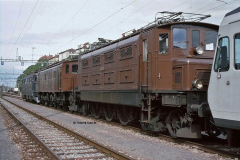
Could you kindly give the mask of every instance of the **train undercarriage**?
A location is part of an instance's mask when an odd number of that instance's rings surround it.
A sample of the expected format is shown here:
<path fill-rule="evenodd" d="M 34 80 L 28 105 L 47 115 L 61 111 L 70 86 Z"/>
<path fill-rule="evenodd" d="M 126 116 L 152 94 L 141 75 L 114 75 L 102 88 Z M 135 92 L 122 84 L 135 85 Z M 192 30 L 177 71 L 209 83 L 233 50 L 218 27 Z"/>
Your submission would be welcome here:
<path fill-rule="evenodd" d="M 180 94 L 178 93 L 168 93 L 163 94 L 155 93 L 141 94 L 139 99 L 138 106 L 123 104 L 116 104 L 103 102 L 103 97 L 98 93 L 94 94 L 94 93 L 89 94 L 94 101 L 94 97 L 99 99 L 99 102 L 93 101 L 89 101 L 90 97 L 83 96 L 79 93 L 74 93 L 69 95 L 68 98 L 69 110 L 78 112 L 82 113 L 86 115 L 90 114 L 96 118 L 104 117 L 108 121 L 113 121 L 117 120 L 123 125 L 128 125 L 134 122 L 139 122 L 143 130 L 148 130 L 158 132 L 168 131 L 173 138 L 181 137 L 188 138 L 201 138 L 201 131 L 206 131 L 209 135 L 213 136 L 217 136 L 221 133 L 219 130 L 209 123 L 209 112 L 208 107 L 205 102 L 201 102 L 205 95 L 198 93 L 189 92 L 189 93 Z M 102 96 L 112 97 L 107 94 L 102 94 Z M 128 97 L 121 94 L 119 94 L 120 97 Z M 131 100 L 125 99 L 129 103 L 133 102 Z M 87 100 L 80 100 L 82 96 Z M 191 102 L 191 104 L 187 104 L 187 102 Z M 133 98 L 130 95 L 129 98 Z"/>

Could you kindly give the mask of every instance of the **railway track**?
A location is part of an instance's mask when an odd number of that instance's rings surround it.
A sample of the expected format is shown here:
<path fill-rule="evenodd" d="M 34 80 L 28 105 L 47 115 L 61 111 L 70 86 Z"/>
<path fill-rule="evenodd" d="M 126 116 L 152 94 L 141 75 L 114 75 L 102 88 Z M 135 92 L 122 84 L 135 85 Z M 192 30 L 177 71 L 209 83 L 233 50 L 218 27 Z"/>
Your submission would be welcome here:
<path fill-rule="evenodd" d="M 208 153 L 211 153 L 220 155 L 224 157 L 231 158 L 240 158 L 240 148 L 237 148 L 229 147 L 225 144 L 220 144 L 214 140 L 208 138 L 204 140 L 200 140 L 194 141 L 195 140 L 178 139 L 174 139 L 171 137 L 165 134 L 161 134 L 153 132 L 145 131 L 142 130 L 142 129 L 131 126 L 124 126 L 118 123 L 114 122 L 110 122 L 103 119 L 96 119 L 95 117 L 91 117 L 83 115 L 80 116 L 86 117 L 91 119 L 100 121 L 101 122 L 106 123 L 110 125 L 121 127 L 124 129 L 130 129 L 143 134 L 151 136 L 157 137 L 162 140 L 164 140 L 175 143 L 183 145 L 184 144 L 199 149 Z M 58 111 L 62 110 L 60 109 L 54 108 L 50 108 Z M 77 114 L 75 113 L 74 115 L 78 115 L 78 112 Z M 42 106 L 48 108 L 50 107 Z"/>
<path fill-rule="evenodd" d="M 133 159 L 123 154 L 110 148 L 104 146 L 98 143 L 93 141 L 88 138 L 66 128 L 56 123 L 51 121 L 44 117 L 37 114 L 9 101 L 7 102 L 13 105 L 9 106 L 4 105 L 6 102 L 2 103 L 2 106 L 7 110 L 9 114 L 11 114 L 18 123 L 25 127 L 35 140 L 39 142 L 51 158 L 49 159 Z"/>

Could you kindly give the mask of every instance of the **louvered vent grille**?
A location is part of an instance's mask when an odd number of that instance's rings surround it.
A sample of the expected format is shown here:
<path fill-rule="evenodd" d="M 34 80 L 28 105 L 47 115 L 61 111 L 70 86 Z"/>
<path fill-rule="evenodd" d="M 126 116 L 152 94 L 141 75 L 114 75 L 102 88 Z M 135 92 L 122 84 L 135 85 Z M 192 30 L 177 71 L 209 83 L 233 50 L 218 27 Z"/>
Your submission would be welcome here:
<path fill-rule="evenodd" d="M 181 72 L 176 72 L 175 75 L 175 83 L 181 83 L 182 79 L 181 78 Z"/>

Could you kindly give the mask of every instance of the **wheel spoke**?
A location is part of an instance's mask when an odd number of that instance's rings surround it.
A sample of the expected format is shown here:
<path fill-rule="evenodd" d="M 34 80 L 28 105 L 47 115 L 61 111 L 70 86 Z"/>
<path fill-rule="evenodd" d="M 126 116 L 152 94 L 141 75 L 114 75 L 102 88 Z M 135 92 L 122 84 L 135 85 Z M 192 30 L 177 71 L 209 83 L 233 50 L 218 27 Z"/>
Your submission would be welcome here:
<path fill-rule="evenodd" d="M 170 134 L 173 138 L 177 138 L 177 134 L 176 136 L 178 130 L 182 128 L 182 123 L 183 115 L 181 111 L 177 109 L 173 110 L 169 113 L 167 120 L 167 124 L 166 125 L 168 130 Z"/>

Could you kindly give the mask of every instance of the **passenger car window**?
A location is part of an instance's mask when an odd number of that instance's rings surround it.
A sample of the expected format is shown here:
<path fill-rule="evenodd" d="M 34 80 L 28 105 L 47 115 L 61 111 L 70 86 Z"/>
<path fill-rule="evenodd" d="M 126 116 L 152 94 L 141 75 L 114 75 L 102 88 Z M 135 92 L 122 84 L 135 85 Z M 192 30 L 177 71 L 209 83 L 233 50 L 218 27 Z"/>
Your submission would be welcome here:
<path fill-rule="evenodd" d="M 216 45 L 217 37 L 217 32 L 215 31 L 205 31 L 205 50 L 214 50 Z"/>
<path fill-rule="evenodd" d="M 240 34 L 236 34 L 238 35 L 235 35 L 234 44 L 234 58 L 235 68 L 238 70 L 240 70 Z"/>
<path fill-rule="evenodd" d="M 72 65 L 72 74 L 77 74 L 78 72 L 78 65 Z"/>
<path fill-rule="evenodd" d="M 200 31 L 198 30 L 193 30 L 192 33 L 192 47 L 196 47 L 200 46 Z"/>
<path fill-rule="evenodd" d="M 162 34 L 159 34 L 159 54 L 168 54 L 168 34 L 166 33 Z"/>
<path fill-rule="evenodd" d="M 69 74 L 69 65 L 67 63 L 66 68 L 66 74 Z"/>
<path fill-rule="evenodd" d="M 228 71 L 229 69 L 229 38 L 227 37 L 222 37 L 224 38 L 220 38 L 218 44 L 216 56 L 215 60 L 214 69 L 217 73 L 218 70 L 218 68 L 220 72 L 224 71 Z M 226 53 L 227 57 L 226 55 L 226 63 L 227 63 L 226 67 L 223 67 L 222 64 L 221 64 L 224 59 L 221 58 L 223 58 L 222 54 L 224 53 L 222 52 Z"/>
<path fill-rule="evenodd" d="M 187 45 L 186 36 L 186 29 L 178 28 L 173 28 L 173 47 L 175 48 L 186 49 Z"/>

